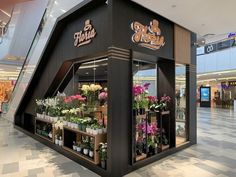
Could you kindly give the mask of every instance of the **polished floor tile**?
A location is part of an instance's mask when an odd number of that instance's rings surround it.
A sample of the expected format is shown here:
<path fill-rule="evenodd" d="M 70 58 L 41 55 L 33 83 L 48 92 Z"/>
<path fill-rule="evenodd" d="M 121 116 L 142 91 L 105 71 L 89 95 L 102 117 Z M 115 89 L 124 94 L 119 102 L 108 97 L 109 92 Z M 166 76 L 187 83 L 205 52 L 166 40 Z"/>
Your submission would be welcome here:
<path fill-rule="evenodd" d="M 236 177 L 236 113 L 230 110 L 203 108 L 198 108 L 198 144 L 166 158 L 139 169 L 125 176 L 127 177 Z M 58 153 L 20 132 L 14 129 L 11 123 L 1 118 L 0 119 L 0 176 L 3 177 L 97 177 L 98 175 Z"/>

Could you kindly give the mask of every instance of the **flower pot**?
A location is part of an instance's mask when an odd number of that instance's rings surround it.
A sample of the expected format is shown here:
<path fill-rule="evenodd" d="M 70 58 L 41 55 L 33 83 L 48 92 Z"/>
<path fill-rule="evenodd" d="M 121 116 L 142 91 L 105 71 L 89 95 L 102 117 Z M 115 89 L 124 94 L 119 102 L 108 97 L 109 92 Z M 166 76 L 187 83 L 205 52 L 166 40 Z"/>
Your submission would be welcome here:
<path fill-rule="evenodd" d="M 92 132 L 94 132 L 91 134 L 96 135 L 98 134 L 98 129 L 94 130 L 94 128 Z"/>
<path fill-rule="evenodd" d="M 63 124 L 64 126 L 68 126 L 68 122 L 67 121 L 63 121 Z"/>
<path fill-rule="evenodd" d="M 103 133 L 107 133 L 107 128 L 105 128 L 107 127 L 103 128 Z"/>
<path fill-rule="evenodd" d="M 98 129 L 98 134 L 102 134 L 103 133 L 103 129 Z"/>
<path fill-rule="evenodd" d="M 47 115 L 45 115 L 45 119 L 48 120 L 49 120 L 50 117 Z"/>
<path fill-rule="evenodd" d="M 78 129 L 82 131 L 82 124 L 78 124 Z"/>
<path fill-rule="evenodd" d="M 139 114 L 142 115 L 146 114 L 145 113 L 145 108 L 140 108 L 139 110 Z"/>
<path fill-rule="evenodd" d="M 53 122 L 57 122 L 58 121 L 58 117 L 53 117 Z"/>
<path fill-rule="evenodd" d="M 69 122 L 68 121 L 67 126 L 71 128 L 71 124 L 73 123 Z"/>
<path fill-rule="evenodd" d="M 48 134 L 49 138 L 52 138 L 52 133 L 51 132 Z"/>
<path fill-rule="evenodd" d="M 59 140 L 57 139 L 55 139 L 55 144 L 58 145 L 59 144 Z"/>
<path fill-rule="evenodd" d="M 84 155 L 88 155 L 89 151 L 88 149 L 83 149 L 83 151 Z"/>
<path fill-rule="evenodd" d="M 106 162 L 107 161 L 103 160 L 101 162 L 101 167 L 104 169 L 106 169 Z"/>
<path fill-rule="evenodd" d="M 59 146 L 63 146 L 63 141 L 61 140 L 59 140 L 58 143 Z"/>
<path fill-rule="evenodd" d="M 41 115 L 38 113 L 36 113 L 36 117 L 40 118 Z"/>
<path fill-rule="evenodd" d="M 74 128 L 77 129 L 78 129 L 78 124 L 76 123 L 74 123 Z"/>
<path fill-rule="evenodd" d="M 73 145 L 73 150 L 77 151 L 75 150 L 77 150 L 77 146 L 75 145 Z"/>
<path fill-rule="evenodd" d="M 89 157 L 93 158 L 94 154 L 94 152 L 90 150 L 89 153 Z"/>
<path fill-rule="evenodd" d="M 65 120 L 64 119 L 63 115 L 62 117 L 58 117 L 59 120 L 61 121 Z"/>
<path fill-rule="evenodd" d="M 86 132 L 86 128 L 87 126 L 86 125 L 82 125 L 81 130 L 85 132 Z"/>
<path fill-rule="evenodd" d="M 76 148 L 77 152 L 81 152 L 82 148 L 81 150 L 81 147 L 77 146 L 77 150 Z"/>
<path fill-rule="evenodd" d="M 88 128 L 87 126 L 86 131 L 87 133 L 91 133 L 91 128 Z"/>

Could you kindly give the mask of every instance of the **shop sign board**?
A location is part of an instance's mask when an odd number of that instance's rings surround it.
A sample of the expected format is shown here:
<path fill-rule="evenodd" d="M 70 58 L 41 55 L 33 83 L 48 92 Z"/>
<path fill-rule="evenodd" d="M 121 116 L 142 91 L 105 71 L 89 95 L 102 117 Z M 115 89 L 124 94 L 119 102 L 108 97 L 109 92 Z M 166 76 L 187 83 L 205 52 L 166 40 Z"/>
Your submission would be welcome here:
<path fill-rule="evenodd" d="M 91 23 L 91 20 L 86 20 L 85 23 L 84 29 L 78 32 L 74 33 L 74 45 L 75 47 L 79 47 L 90 43 L 92 42 L 92 39 L 96 37 L 96 33 L 97 34 L 95 29 Z"/>
<path fill-rule="evenodd" d="M 161 31 L 159 27 L 159 23 L 157 19 L 156 21 L 155 19 L 151 21 L 149 25 L 144 25 L 139 22 L 136 21 L 132 22 L 131 27 L 131 29 L 135 32 L 132 36 L 132 42 L 138 44 L 139 46 L 147 48 L 153 50 L 157 50 L 164 46 L 165 45 L 165 41 L 164 36 L 161 36 Z"/>
<path fill-rule="evenodd" d="M 236 86 L 236 81 L 229 81 L 228 84 L 228 86 Z"/>
<path fill-rule="evenodd" d="M 205 54 L 207 54 L 213 52 L 217 50 L 216 44 L 209 44 L 211 45 L 206 45 L 205 48 Z"/>

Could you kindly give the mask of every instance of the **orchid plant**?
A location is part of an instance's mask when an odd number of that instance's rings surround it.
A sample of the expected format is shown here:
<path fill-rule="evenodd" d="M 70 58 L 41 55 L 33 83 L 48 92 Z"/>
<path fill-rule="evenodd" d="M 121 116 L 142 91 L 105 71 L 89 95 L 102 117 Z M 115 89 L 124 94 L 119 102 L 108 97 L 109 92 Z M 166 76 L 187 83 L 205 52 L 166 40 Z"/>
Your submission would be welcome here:
<path fill-rule="evenodd" d="M 148 98 L 147 98 L 149 91 L 148 93 L 148 89 L 150 85 L 150 83 L 146 83 L 143 85 L 134 85 L 133 88 L 134 103 L 133 106 L 134 109 L 144 108 L 148 108 Z"/>

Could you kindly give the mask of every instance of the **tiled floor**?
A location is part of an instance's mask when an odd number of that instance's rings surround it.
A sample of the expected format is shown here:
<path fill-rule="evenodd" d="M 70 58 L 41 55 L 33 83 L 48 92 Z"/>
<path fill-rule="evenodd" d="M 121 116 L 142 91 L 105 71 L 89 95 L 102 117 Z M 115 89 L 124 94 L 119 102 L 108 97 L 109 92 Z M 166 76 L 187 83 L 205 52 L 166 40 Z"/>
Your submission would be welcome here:
<path fill-rule="evenodd" d="M 236 177 L 236 114 L 234 115 L 233 111 L 218 109 L 198 109 L 198 144 L 178 153 L 147 166 L 125 176 L 128 177 L 223 177 L 227 176 L 232 177 Z M 84 177 L 96 177 L 97 175 L 83 167 L 29 137 L 18 131 L 13 129 L 11 124 L 5 120 L 0 119 L 0 177 L 54 177 L 52 176 L 61 177 L 77 176 Z"/>

